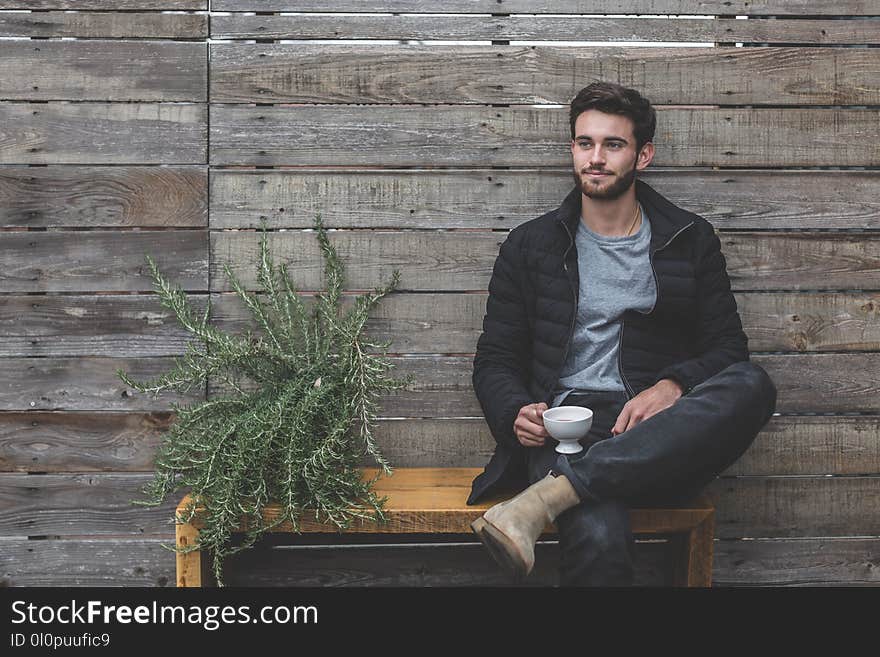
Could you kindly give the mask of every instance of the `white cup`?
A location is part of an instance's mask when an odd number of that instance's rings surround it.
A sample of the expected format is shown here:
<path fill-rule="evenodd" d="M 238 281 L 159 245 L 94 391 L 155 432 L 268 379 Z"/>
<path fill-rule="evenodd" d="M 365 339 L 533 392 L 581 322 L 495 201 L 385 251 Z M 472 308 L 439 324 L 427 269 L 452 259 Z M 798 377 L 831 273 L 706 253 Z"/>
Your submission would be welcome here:
<path fill-rule="evenodd" d="M 588 435 L 592 423 L 593 413 L 591 409 L 579 406 L 560 406 L 544 411 L 542 417 L 544 425 L 550 435 L 559 442 L 555 451 L 566 454 L 573 454 L 582 451 L 583 447 L 578 441 Z"/>

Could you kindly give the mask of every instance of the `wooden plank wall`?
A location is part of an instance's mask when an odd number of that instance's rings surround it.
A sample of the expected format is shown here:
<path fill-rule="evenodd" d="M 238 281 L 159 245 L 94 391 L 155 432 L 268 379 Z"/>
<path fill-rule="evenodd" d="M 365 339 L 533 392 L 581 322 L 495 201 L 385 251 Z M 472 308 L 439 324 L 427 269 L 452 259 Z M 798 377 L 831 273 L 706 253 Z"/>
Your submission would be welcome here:
<path fill-rule="evenodd" d="M 755 360 L 778 382 L 778 412 L 742 459 L 711 487 L 718 504 L 715 579 L 717 585 L 876 585 L 880 580 L 880 276 L 880 113 L 880 0 L 608 1 L 447 0 L 439 5 L 421 0 L 211 0 L 87 0 L 0 0 L 0 35 L 23 38 L 0 41 L 0 328 L 0 367 L 5 368 L 0 397 L 0 576 L 7 585 L 173 585 L 171 505 L 147 510 L 128 504 L 150 474 L 153 451 L 172 418 L 170 396 L 156 400 L 124 387 L 114 373 L 119 366 L 143 378 L 165 371 L 189 339 L 152 293 L 144 252 L 202 303 L 212 297 L 214 322 L 230 331 L 251 325 L 222 271 L 227 264 L 253 288 L 259 221 L 269 221 L 274 251 L 292 262 L 299 286 L 312 291 L 322 286 L 320 253 L 309 227 L 319 210 L 346 265 L 350 292 L 371 288 L 401 268 L 401 289 L 381 303 L 369 326 L 375 337 L 390 338 L 398 370 L 418 377 L 413 388 L 386 398 L 378 432 L 384 452 L 396 466 L 483 466 L 494 447 L 470 384 L 473 351 L 481 326 L 492 263 L 508 230 L 556 206 L 571 186 L 566 103 L 588 82 L 605 78 L 641 89 L 658 107 L 657 156 L 645 179 L 674 201 L 705 216 L 717 227 Z M 366 585 L 504 584 L 493 562 L 468 536 L 427 546 L 397 544 L 302 550 L 297 539 L 242 555 L 230 568 L 230 583 Z M 639 583 L 665 584 L 668 556 L 663 541 L 639 543 Z M 531 584 L 555 583 L 556 545 L 542 545 Z M 586 40 L 613 43 L 609 47 L 575 45 Z M 212 381 L 197 399 L 222 388 Z"/>

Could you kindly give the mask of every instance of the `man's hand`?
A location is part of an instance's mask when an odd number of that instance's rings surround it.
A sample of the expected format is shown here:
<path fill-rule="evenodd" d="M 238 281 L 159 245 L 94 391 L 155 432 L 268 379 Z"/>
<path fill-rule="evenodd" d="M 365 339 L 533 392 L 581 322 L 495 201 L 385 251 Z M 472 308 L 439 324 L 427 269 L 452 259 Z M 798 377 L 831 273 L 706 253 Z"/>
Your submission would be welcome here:
<path fill-rule="evenodd" d="M 521 408 L 514 423 L 514 432 L 519 441 L 523 446 L 530 447 L 537 447 L 542 446 L 549 435 L 543 424 L 542 414 L 548 407 L 546 403 L 543 402 L 527 405 Z"/>
<path fill-rule="evenodd" d="M 613 437 L 624 432 L 643 421 L 673 405 L 676 400 L 681 397 L 683 389 L 678 383 L 671 379 L 662 379 L 653 386 L 643 391 L 628 401 L 624 406 L 611 431 Z"/>

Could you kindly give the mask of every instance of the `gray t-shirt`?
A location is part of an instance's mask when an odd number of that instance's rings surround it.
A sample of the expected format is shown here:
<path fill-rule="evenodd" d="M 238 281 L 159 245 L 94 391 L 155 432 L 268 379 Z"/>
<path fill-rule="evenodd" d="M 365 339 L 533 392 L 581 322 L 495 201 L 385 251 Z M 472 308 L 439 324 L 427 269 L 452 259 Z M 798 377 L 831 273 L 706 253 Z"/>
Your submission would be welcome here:
<path fill-rule="evenodd" d="M 627 237 L 607 237 L 589 230 L 581 219 L 575 238 L 577 251 L 580 283 L 576 322 L 572 341 L 556 387 L 551 408 L 560 405 L 571 392 L 625 391 L 625 387 L 620 377 L 617 361 L 619 344 L 621 314 L 630 309 L 645 312 L 652 310 L 656 301 L 656 286 L 649 259 L 651 232 L 649 219 L 642 206 L 642 221 L 638 233 Z"/>

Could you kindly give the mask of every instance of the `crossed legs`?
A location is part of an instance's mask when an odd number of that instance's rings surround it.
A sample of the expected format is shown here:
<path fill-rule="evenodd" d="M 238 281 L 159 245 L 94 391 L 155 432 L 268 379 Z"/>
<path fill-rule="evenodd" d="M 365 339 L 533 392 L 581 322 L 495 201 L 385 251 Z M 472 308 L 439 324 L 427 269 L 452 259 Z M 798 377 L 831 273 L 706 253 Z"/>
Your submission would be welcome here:
<path fill-rule="evenodd" d="M 775 411 L 776 389 L 766 372 L 752 362 L 741 362 L 732 365 L 695 388 L 671 407 L 615 437 L 609 433 L 626 398 L 573 399 L 566 403 L 582 403 L 594 409 L 594 423 L 587 441 L 596 440 L 583 452 L 573 455 L 555 454 L 555 441 L 551 439 L 542 447 L 528 451 L 530 483 L 538 481 L 549 472 L 566 476 L 582 501 L 556 516 L 560 549 L 560 584 L 564 586 L 623 586 L 632 584 L 634 543 L 629 524 L 628 509 L 637 506 L 660 506 L 681 503 L 691 499 L 743 454 Z"/>

